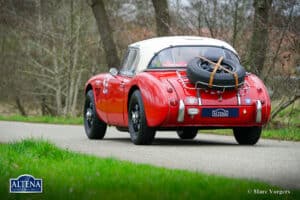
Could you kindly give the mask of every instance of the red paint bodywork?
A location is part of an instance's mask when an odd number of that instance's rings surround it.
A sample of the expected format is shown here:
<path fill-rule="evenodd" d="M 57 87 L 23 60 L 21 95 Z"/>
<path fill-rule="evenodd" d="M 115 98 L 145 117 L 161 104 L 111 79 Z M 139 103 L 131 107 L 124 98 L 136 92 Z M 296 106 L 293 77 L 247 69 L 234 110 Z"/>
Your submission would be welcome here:
<path fill-rule="evenodd" d="M 200 93 L 202 105 L 185 105 L 185 116 L 182 122 L 177 121 L 180 100 L 186 101 L 186 97 L 197 97 L 197 92 L 192 84 L 187 84 L 190 88 L 188 89 L 184 87 L 178 76 L 178 71 L 183 78 L 187 75 L 184 69 L 174 69 L 170 70 L 147 70 L 131 77 L 123 75 L 112 76 L 110 73 L 96 75 L 89 80 L 86 84 L 86 90 L 93 89 L 98 117 L 108 124 L 123 127 L 128 127 L 128 102 L 133 91 L 139 89 L 142 95 L 148 126 L 166 129 L 171 129 L 176 127 L 195 126 L 200 128 L 211 127 L 222 127 L 226 128 L 237 127 L 263 126 L 269 120 L 271 107 L 270 100 L 267 90 L 263 83 L 258 77 L 253 74 L 247 74 L 245 78 L 245 82 L 243 86 L 237 90 L 227 90 L 219 94 L 216 90 L 206 89 L 201 89 Z M 201 117 L 201 112 L 203 108 L 239 108 L 239 117 L 234 118 L 222 117 L 215 118 L 209 117 Z M 257 123 L 255 119 L 256 115 L 256 100 L 262 101 L 262 117 L 261 122 Z M 187 115 L 187 108 L 198 108 L 200 113 L 194 116 Z M 238 92 L 240 96 L 240 106 L 237 97 Z"/>

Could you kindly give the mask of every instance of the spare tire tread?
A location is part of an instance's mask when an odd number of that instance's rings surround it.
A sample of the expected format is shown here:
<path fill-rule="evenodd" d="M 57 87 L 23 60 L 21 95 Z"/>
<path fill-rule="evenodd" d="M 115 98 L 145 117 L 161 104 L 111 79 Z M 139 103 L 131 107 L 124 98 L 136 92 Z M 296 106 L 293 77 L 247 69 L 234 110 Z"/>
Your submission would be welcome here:
<path fill-rule="evenodd" d="M 187 68 L 187 76 L 190 81 L 194 84 L 198 83 L 203 87 L 208 87 L 211 72 L 209 70 L 201 68 L 201 64 L 206 61 L 204 61 L 200 58 L 194 58 L 188 63 Z M 215 89 L 235 89 L 236 87 L 236 83 L 233 74 L 227 73 L 221 73 L 217 72 L 214 77 L 212 88 Z M 221 65 L 227 65 L 232 67 L 234 69 L 231 71 L 237 73 L 238 77 L 238 86 L 239 86 L 243 85 L 246 72 L 244 68 L 239 64 L 237 63 L 233 63 L 229 60 L 228 59 L 222 61 Z"/>

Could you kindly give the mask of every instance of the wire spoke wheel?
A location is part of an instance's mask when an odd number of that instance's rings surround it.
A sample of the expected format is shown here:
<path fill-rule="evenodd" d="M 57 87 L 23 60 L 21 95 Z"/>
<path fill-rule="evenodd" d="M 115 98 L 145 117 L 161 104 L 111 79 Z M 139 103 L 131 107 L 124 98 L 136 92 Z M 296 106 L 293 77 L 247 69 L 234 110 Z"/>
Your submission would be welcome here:
<path fill-rule="evenodd" d="M 155 129 L 151 127 L 148 126 L 147 122 L 143 103 L 141 94 L 139 90 L 137 90 L 132 93 L 129 103 L 128 114 L 128 118 L 129 122 L 128 127 L 132 142 L 138 145 L 151 144 L 154 139 L 155 135 Z"/>
<path fill-rule="evenodd" d="M 86 95 L 86 99 L 85 100 L 83 116 L 84 120 L 84 125 L 86 134 L 89 139 L 102 139 L 104 136 L 105 135 L 107 126 L 105 122 L 98 118 L 96 111 L 93 92 L 92 90 L 89 90 Z"/>
<path fill-rule="evenodd" d="M 140 121 L 141 123 L 140 116 L 140 109 L 138 104 L 135 104 L 133 108 L 133 111 L 131 113 L 132 117 L 132 121 L 133 125 L 135 131 L 138 132 L 140 130 L 141 126 Z"/>
<path fill-rule="evenodd" d="M 90 101 L 88 104 L 88 106 L 85 111 L 85 117 L 87 124 L 88 127 L 91 128 L 93 124 L 93 107 L 92 107 L 93 105 Z M 87 100 L 89 101 L 91 100 Z"/>

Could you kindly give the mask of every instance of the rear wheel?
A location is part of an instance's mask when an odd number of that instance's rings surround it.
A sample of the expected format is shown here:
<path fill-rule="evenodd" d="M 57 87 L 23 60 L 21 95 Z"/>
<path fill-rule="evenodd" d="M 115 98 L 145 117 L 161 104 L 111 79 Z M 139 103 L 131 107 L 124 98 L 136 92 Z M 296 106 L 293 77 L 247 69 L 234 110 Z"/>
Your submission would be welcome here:
<path fill-rule="evenodd" d="M 98 118 L 96 111 L 95 106 L 93 91 L 91 90 L 89 90 L 86 95 L 85 103 L 84 108 L 84 125 L 86 134 L 89 139 L 103 139 L 104 135 L 105 135 L 107 126 L 105 122 Z"/>
<path fill-rule="evenodd" d="M 129 131 L 131 138 L 132 142 L 137 145 L 143 145 L 150 144 L 153 142 L 155 135 L 155 129 L 150 127 L 148 127 L 145 114 L 144 107 L 141 94 L 139 90 L 135 90 L 137 91 L 134 91 L 130 99 L 128 112 L 129 126 Z"/>
<path fill-rule="evenodd" d="M 187 127 L 177 130 L 177 135 L 178 135 L 180 139 L 193 139 L 197 136 L 198 130 L 197 128 L 191 127 Z"/>
<path fill-rule="evenodd" d="M 253 145 L 257 143 L 260 137 L 262 130 L 262 128 L 260 127 L 241 127 L 237 128 L 234 128 L 233 130 L 234 136 L 237 142 L 242 145 Z"/>

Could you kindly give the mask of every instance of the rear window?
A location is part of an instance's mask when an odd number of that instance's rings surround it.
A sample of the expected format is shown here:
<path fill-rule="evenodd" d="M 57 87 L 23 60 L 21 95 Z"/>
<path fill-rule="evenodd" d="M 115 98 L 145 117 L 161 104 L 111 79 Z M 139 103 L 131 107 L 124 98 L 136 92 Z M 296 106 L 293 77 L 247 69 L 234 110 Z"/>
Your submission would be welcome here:
<path fill-rule="evenodd" d="M 224 59 L 227 59 L 234 63 L 239 63 L 239 58 L 231 51 L 227 49 L 219 47 L 203 46 L 178 46 L 176 47 L 171 47 L 163 50 L 154 56 L 148 67 L 149 68 L 165 68 L 182 67 L 186 67 L 189 62 L 190 61 L 194 58 L 200 56 L 206 57 L 207 58 L 213 61 L 217 61 L 222 55 Z"/>

